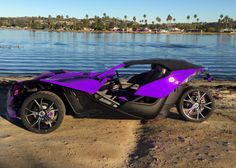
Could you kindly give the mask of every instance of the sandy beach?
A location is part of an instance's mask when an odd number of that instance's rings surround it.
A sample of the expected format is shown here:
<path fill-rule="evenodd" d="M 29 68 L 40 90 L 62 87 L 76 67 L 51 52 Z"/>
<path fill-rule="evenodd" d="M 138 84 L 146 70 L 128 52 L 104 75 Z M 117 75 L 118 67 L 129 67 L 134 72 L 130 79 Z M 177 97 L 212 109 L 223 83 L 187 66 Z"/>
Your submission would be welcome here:
<path fill-rule="evenodd" d="M 147 121 L 142 121 L 125 118 L 121 119 L 117 118 L 106 119 L 106 117 L 88 118 L 75 119 L 71 116 L 66 116 L 62 126 L 56 131 L 50 134 L 44 135 L 40 135 L 32 133 L 26 130 L 18 120 L 13 122 L 6 120 L 5 116 L 6 108 L 5 104 L 7 91 L 13 81 L 30 79 L 32 77 L 24 77 L 20 78 L 10 77 L 0 77 L 0 125 L 1 129 L 0 134 L 0 167 L 41 167 L 48 168 L 65 166 L 68 167 L 108 167 L 106 168 L 139 167 L 175 167 L 234 167 L 236 163 L 235 159 L 236 155 L 236 107 L 235 103 L 236 97 L 236 81 L 215 81 L 211 83 L 200 81 L 193 82 L 193 85 L 201 86 L 209 88 L 213 94 L 216 100 L 216 110 L 210 119 L 202 123 L 194 123 L 183 121 L 173 108 L 166 118 L 163 114 L 155 119 Z"/>

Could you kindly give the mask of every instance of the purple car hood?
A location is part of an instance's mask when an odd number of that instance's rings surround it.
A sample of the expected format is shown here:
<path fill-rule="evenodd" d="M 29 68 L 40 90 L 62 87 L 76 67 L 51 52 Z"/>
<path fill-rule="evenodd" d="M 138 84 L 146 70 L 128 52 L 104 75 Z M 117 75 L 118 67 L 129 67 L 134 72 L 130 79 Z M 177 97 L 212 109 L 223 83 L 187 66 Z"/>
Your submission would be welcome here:
<path fill-rule="evenodd" d="M 97 77 L 99 74 L 96 72 L 83 72 L 65 71 L 62 71 L 58 72 L 50 72 L 42 74 L 35 78 L 35 79 L 40 81 L 42 82 L 54 84 L 82 91 L 93 94 L 94 93 L 96 93 L 99 88 L 106 82 L 106 79 L 100 79 L 100 81 Z"/>

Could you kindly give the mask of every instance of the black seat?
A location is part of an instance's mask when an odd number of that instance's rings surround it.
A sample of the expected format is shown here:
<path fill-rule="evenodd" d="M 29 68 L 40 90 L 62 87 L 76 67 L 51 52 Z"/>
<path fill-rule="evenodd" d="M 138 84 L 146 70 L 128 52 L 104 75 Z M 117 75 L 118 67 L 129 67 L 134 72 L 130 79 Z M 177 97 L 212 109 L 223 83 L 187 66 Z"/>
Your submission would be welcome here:
<path fill-rule="evenodd" d="M 163 77 L 166 71 L 165 69 L 158 65 L 154 64 L 151 65 L 151 70 L 134 76 L 131 78 L 130 78 L 128 82 L 130 83 L 139 84 L 141 86 L 153 81 L 154 81 L 161 78 L 162 77 Z"/>

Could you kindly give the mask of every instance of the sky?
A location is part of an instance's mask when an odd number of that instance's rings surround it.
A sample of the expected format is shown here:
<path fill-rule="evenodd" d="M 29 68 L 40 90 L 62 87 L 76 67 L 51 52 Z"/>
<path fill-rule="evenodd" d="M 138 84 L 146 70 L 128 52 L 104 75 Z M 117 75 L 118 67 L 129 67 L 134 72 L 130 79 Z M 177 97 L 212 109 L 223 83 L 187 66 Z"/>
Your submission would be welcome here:
<path fill-rule="evenodd" d="M 169 1 L 162 0 L 0 0 L 0 17 L 30 16 L 44 16 L 53 15 L 51 16 L 61 15 L 79 18 L 84 18 L 87 13 L 90 17 L 94 17 L 95 15 L 100 16 L 105 12 L 109 16 L 123 18 L 125 14 L 131 21 L 134 15 L 137 19 L 138 22 L 142 18 L 145 13 L 149 22 L 154 21 L 158 15 L 162 20 L 162 22 L 166 22 L 167 15 L 169 14 L 173 16 L 176 20 L 176 22 L 187 22 L 186 16 L 191 15 L 191 20 L 194 20 L 193 15 L 197 14 L 200 20 L 209 22 L 218 20 L 220 14 L 227 15 L 236 20 L 236 0 L 167 0 Z"/>

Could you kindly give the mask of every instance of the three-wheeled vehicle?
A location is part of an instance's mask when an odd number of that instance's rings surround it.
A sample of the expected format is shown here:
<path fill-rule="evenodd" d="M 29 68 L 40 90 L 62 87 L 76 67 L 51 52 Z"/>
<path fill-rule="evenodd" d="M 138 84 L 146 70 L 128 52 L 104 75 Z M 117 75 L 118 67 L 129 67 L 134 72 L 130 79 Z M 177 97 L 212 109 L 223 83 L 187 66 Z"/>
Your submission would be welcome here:
<path fill-rule="evenodd" d="M 122 63 L 104 72 L 77 72 L 64 70 L 60 70 L 44 73 L 31 80 L 20 82 L 12 86 L 8 96 L 7 108 L 9 117 L 13 118 L 20 117 L 25 127 L 29 130 L 38 133 L 46 133 L 51 132 L 59 127 L 67 110 L 71 109 L 76 116 L 92 110 L 111 110 L 127 114 L 139 118 L 150 119 L 155 117 L 162 111 L 167 111 L 176 105 L 178 111 L 186 120 L 198 122 L 206 120 L 212 114 L 214 107 L 214 101 L 212 97 L 206 89 L 189 86 L 188 83 L 191 79 L 201 73 L 205 72 L 203 67 L 193 64 L 183 60 L 165 59 L 148 59 L 144 60 L 133 60 Z M 145 71 L 137 74 L 133 74 L 125 80 L 120 78 L 120 74 L 123 68 L 130 68 L 129 72 Z M 212 78 L 208 75 L 208 79 Z"/>

